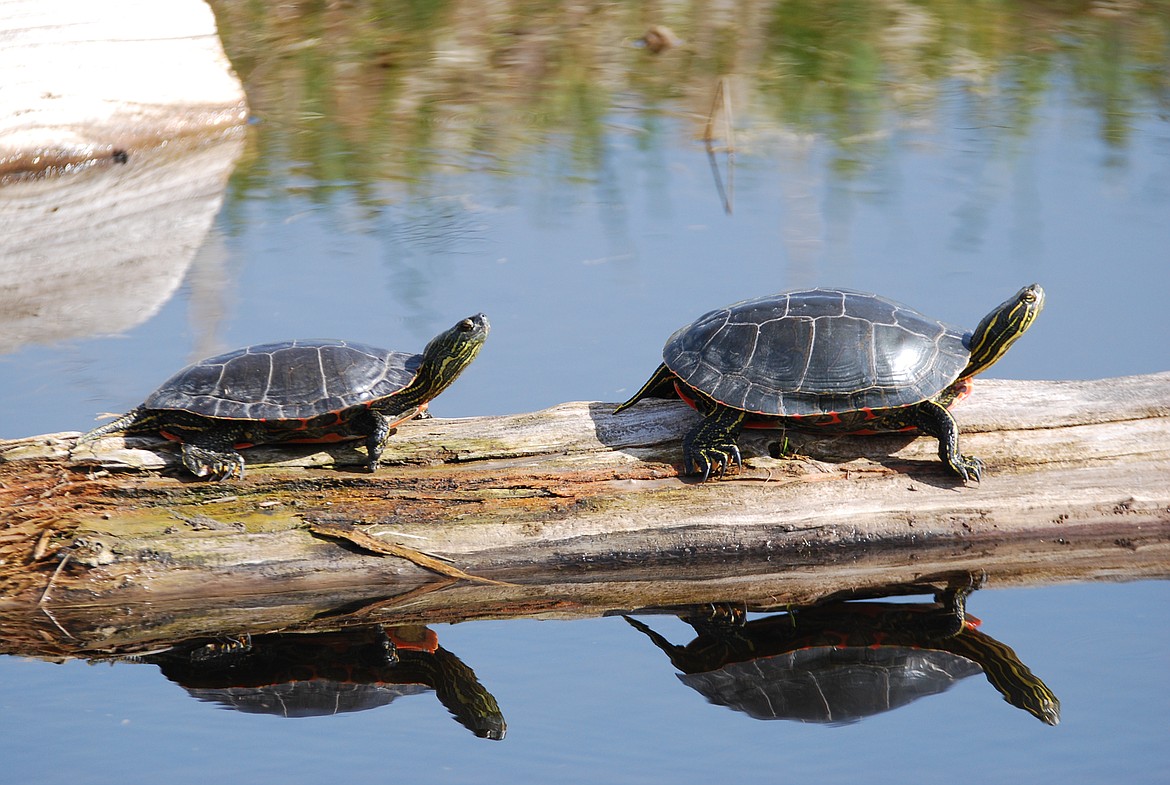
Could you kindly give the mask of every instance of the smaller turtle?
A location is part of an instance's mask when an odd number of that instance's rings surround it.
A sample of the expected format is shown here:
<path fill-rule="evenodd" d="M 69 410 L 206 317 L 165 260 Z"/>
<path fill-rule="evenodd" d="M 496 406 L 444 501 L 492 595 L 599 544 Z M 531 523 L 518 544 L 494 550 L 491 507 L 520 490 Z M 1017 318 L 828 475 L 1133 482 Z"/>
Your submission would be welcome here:
<path fill-rule="evenodd" d="M 983 462 L 958 450 L 958 427 L 948 408 L 968 393 L 970 378 L 989 368 L 1030 327 L 1045 303 L 1041 286 L 1027 285 L 988 314 L 972 332 L 963 331 L 878 295 L 839 289 L 791 291 L 743 301 L 707 313 L 674 333 L 665 344 L 662 364 L 636 394 L 614 410 L 615 415 L 646 397 L 681 398 L 705 416 L 683 440 L 684 469 L 707 480 L 711 473 L 725 474 L 731 462 L 742 465 L 737 439 L 742 427 L 787 427 L 855 433 L 913 430 L 938 438 L 941 461 L 964 481 L 981 477 Z"/>
<path fill-rule="evenodd" d="M 437 635 L 427 627 L 414 625 L 387 627 L 372 625 L 318 633 L 262 633 L 224 636 L 208 643 L 203 639 L 177 643 L 170 649 L 137 657 L 136 661 L 156 664 L 167 678 L 183 687 L 192 697 L 241 712 L 292 717 L 326 716 L 368 710 L 392 704 L 398 698 L 432 691 L 458 722 L 482 739 L 501 740 L 506 736 L 506 721 L 494 696 L 485 688 L 471 668 L 439 644 Z"/>
<path fill-rule="evenodd" d="M 237 450 L 259 444 L 290 442 L 327 442 L 361 438 L 368 450 L 367 470 L 376 471 L 386 441 L 397 424 L 425 413 L 428 402 L 448 387 L 479 353 L 491 326 L 483 313 L 463 319 L 430 341 L 421 354 L 402 353 L 341 340 L 299 340 L 250 346 L 199 361 L 178 372 L 129 413 L 78 438 L 79 445 L 113 433 L 158 434 L 182 444 L 182 462 L 194 475 L 219 479 L 244 476 L 244 459 Z"/>

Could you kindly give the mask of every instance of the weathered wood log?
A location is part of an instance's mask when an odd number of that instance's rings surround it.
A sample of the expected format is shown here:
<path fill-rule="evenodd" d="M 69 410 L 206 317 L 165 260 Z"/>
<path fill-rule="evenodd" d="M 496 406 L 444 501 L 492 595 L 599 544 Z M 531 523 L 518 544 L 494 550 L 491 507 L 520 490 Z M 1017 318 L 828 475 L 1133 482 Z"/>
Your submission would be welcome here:
<path fill-rule="evenodd" d="M 0 604 L 8 619 L 38 617 L 43 637 L 48 615 L 72 636 L 72 645 L 113 650 L 153 636 L 182 637 L 221 629 L 297 629 L 339 605 L 351 609 L 343 618 L 413 623 L 518 615 L 594 615 L 617 610 L 720 600 L 767 608 L 893 584 L 943 580 L 957 573 L 986 573 L 992 585 L 1170 575 L 1170 373 L 1084 382 L 980 381 L 976 394 L 959 406 L 965 452 L 983 457 L 989 466 L 982 482 L 964 485 L 943 472 L 933 441 L 902 434 L 867 438 L 752 430 L 742 438 L 746 467 L 732 477 L 701 484 L 678 475 L 680 437 L 696 415 L 679 402 L 648 402 L 615 417 L 610 403 L 570 403 L 526 415 L 407 422 L 391 441 L 386 466 L 374 475 L 359 472 L 362 448 L 345 444 L 326 450 L 266 447 L 247 450 L 248 478 L 223 484 L 195 481 L 178 470 L 174 448 L 160 440 L 109 438 L 70 452 L 75 433 L 0 443 L 0 497 L 5 514 Z M 502 584 L 456 582 L 411 563 L 313 536 L 309 524 L 356 523 L 369 535 L 450 558 L 461 570 Z M 796 457 L 771 457 L 785 441 Z"/>

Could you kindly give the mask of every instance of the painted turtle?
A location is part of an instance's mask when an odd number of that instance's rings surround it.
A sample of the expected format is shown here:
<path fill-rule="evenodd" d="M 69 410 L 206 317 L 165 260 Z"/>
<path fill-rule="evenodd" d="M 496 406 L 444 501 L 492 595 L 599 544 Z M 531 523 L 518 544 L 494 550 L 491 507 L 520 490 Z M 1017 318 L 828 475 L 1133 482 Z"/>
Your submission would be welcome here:
<path fill-rule="evenodd" d="M 298 340 L 249 346 L 197 362 L 176 373 L 131 412 L 80 437 L 79 444 L 118 432 L 129 434 L 157 434 L 182 443 L 182 462 L 196 476 L 220 479 L 244 476 L 244 459 L 237 450 L 257 444 L 288 442 L 324 442 L 363 437 L 368 451 L 367 469 L 376 470 L 387 439 L 396 425 L 424 412 L 429 401 L 448 387 L 478 354 L 489 332 L 488 318 L 482 313 L 464 319 L 430 341 L 421 354 L 396 352 L 344 340 Z"/>
<path fill-rule="evenodd" d="M 1059 722 L 1059 701 L 1049 688 L 1022 663 L 1012 649 L 975 628 L 979 621 L 965 614 L 964 603 L 969 587 L 940 593 L 937 603 L 835 602 L 747 621 L 730 622 L 727 614 L 717 617 L 693 613 L 680 616 L 694 628 L 698 636 L 686 646 L 674 645 L 642 622 L 626 617 L 630 624 L 648 636 L 680 672 L 679 679 L 715 704 L 726 706 L 758 719 L 783 719 L 815 723 L 844 724 L 909 704 L 919 698 L 943 692 L 959 680 L 981 672 L 1006 701 L 1052 726 Z"/>
<path fill-rule="evenodd" d="M 970 378 L 992 365 L 1030 326 L 1044 305 L 1044 292 L 1038 284 L 1025 287 L 987 315 L 971 333 L 963 331 L 877 295 L 838 289 L 795 290 L 744 301 L 708 313 L 674 333 L 664 346 L 663 362 L 637 394 L 615 409 L 615 414 L 648 397 L 681 398 L 705 416 L 683 439 L 684 469 L 708 479 L 714 467 L 718 476 L 725 473 L 731 461 L 743 465 L 736 439 L 744 426 L 824 428 L 846 432 L 917 431 L 938 438 L 940 459 L 961 479 L 981 479 L 982 461 L 958 452 L 958 428 L 948 408 L 968 392 Z"/>
<path fill-rule="evenodd" d="M 320 633 L 272 633 L 226 637 L 207 644 L 200 640 L 177 644 L 169 650 L 140 657 L 139 661 L 156 664 L 167 678 L 183 687 L 194 698 L 245 713 L 298 717 L 323 716 L 373 709 L 390 704 L 398 698 L 432 691 L 458 722 L 479 737 L 500 741 L 506 734 L 506 721 L 496 700 L 479 681 L 474 671 L 453 654 L 440 646 L 435 632 L 423 626 L 386 627 L 374 625 Z"/>

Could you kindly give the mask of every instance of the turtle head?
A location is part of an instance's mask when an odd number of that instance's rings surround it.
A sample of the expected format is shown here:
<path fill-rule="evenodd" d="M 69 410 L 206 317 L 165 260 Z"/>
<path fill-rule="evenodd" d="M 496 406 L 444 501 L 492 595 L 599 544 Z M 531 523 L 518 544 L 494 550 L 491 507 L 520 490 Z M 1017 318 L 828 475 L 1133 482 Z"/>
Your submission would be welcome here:
<path fill-rule="evenodd" d="M 490 325 L 486 315 L 480 313 L 460 320 L 454 326 L 433 338 L 424 349 L 420 377 L 425 377 L 428 393 L 426 400 L 430 400 L 451 384 L 479 353 L 490 330 Z"/>
<path fill-rule="evenodd" d="M 984 317 L 967 340 L 970 356 L 969 364 L 960 375 L 960 379 L 971 377 L 985 370 L 1001 358 L 1007 350 L 1031 325 L 1044 306 L 1045 296 L 1043 289 L 1036 283 L 1023 288 Z"/>

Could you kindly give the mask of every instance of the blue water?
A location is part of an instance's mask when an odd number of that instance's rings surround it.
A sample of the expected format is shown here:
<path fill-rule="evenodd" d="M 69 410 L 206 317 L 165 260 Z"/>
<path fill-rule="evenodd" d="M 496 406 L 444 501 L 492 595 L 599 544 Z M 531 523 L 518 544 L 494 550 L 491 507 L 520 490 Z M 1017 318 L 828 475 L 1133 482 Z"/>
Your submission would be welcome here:
<path fill-rule="evenodd" d="M 432 408 L 449 417 L 529 411 L 569 400 L 624 400 L 658 365 L 662 343 L 675 329 L 715 306 L 781 289 L 818 283 L 876 291 L 968 328 L 1020 286 L 1038 280 L 1048 292 L 1046 311 L 1030 332 L 990 374 L 1006 378 L 1092 378 L 1159 371 L 1170 367 L 1170 326 L 1160 316 L 1170 281 L 1165 255 L 1170 228 L 1170 126 L 1155 116 L 1140 118 L 1124 156 L 1111 155 L 1091 124 L 1092 113 L 1058 91 L 1040 108 L 1028 137 L 997 144 L 962 126 L 957 96 L 937 130 L 896 133 L 873 168 L 850 180 L 828 177 L 828 145 L 813 145 L 800 156 L 766 140 L 737 155 L 735 213 L 724 214 L 702 146 L 690 140 L 681 124 L 660 120 L 645 140 L 629 129 L 632 119 L 615 114 L 606 142 L 607 167 L 594 179 L 521 172 L 504 176 L 474 171 L 438 175 L 417 190 L 389 183 L 379 205 L 362 205 L 350 191 L 229 193 L 231 221 L 221 215 L 210 241 L 226 258 L 199 292 L 201 310 L 193 312 L 190 281 L 150 321 L 121 336 L 29 347 L 0 358 L 0 438 L 92 427 L 94 413 L 130 409 L 182 364 L 223 349 L 291 337 L 347 337 L 393 348 L 414 350 L 462 316 L 483 310 L 492 319 L 493 333 L 478 362 Z"/>
<path fill-rule="evenodd" d="M 147 664 L 57 665 L 8 659 L 0 667 L 6 781 L 25 783 L 73 781 L 100 784 L 161 778 L 178 784 L 241 777 L 267 782 L 384 781 L 391 777 L 442 783 L 595 782 L 599 772 L 614 783 L 722 781 L 726 779 L 805 781 L 898 783 L 944 780 L 1057 783 L 1164 783 L 1170 758 L 1165 747 L 1164 705 L 1170 689 L 1165 657 L 1170 638 L 1164 619 L 1170 585 L 1161 582 L 1067 586 L 977 593 L 970 603 L 986 631 L 1010 645 L 1062 700 L 1062 724 L 1051 728 L 1009 705 L 977 674 L 948 691 L 854 725 L 835 728 L 782 721 L 760 721 L 709 703 L 678 681 L 664 656 L 621 620 L 482 622 L 434 626 L 441 643 L 468 664 L 496 697 L 509 725 L 504 742 L 479 740 L 453 721 L 430 693 L 400 698 L 388 706 L 357 714 L 297 719 L 241 714 L 194 701 Z M 690 639 L 682 623 L 652 622 L 677 643 Z"/>
<path fill-rule="evenodd" d="M 877 291 L 967 327 L 1023 284 L 1040 281 L 1049 295 L 1043 317 L 989 375 L 1010 378 L 1093 378 L 1170 369 L 1170 329 L 1164 306 L 1170 287 L 1170 124 L 1154 105 L 1137 106 L 1125 145 L 1103 142 L 1096 109 L 1085 105 L 1072 85 L 1056 78 L 1024 130 L 981 125 L 959 86 L 946 87 L 929 122 L 897 126 L 860 152 L 860 166 L 846 178 L 835 165 L 841 149 L 823 138 L 740 133 L 732 214 L 725 213 L 694 128 L 676 116 L 616 108 L 607 116 L 597 168 L 574 165 L 570 140 L 554 137 L 503 175 L 470 157 L 414 182 L 382 182 L 373 196 L 343 183 L 286 182 L 230 186 L 226 204 L 182 287 L 155 316 L 122 336 L 82 336 L 49 345 L 26 345 L 0 359 L 0 438 L 91 427 L 97 412 L 127 410 L 185 362 L 221 349 L 291 337 L 341 337 L 412 350 L 465 314 L 486 311 L 494 330 L 477 363 L 431 407 L 439 417 L 523 412 L 570 400 L 623 400 L 647 378 L 670 332 L 713 306 L 789 287 L 820 283 Z M 86 783 L 239 781 L 672 783 L 753 780 L 827 783 L 965 781 L 1052 783 L 1167 783 L 1168 583 L 1138 582 L 980 591 L 969 603 L 988 633 L 1012 647 L 1063 701 L 1062 723 L 1053 729 L 1009 705 L 979 676 L 897 711 L 842 728 L 759 721 L 707 702 L 679 681 L 666 658 L 620 619 L 476 622 L 434 626 L 442 645 L 470 665 L 499 702 L 509 725 L 506 741 L 478 740 L 452 720 L 431 693 L 404 697 L 381 709 L 333 717 L 294 720 L 242 714 L 195 701 L 147 664 L 96 665 L 0 658 L 0 782 Z M 686 626 L 659 618 L 653 625 L 677 643 L 690 639 Z"/>

